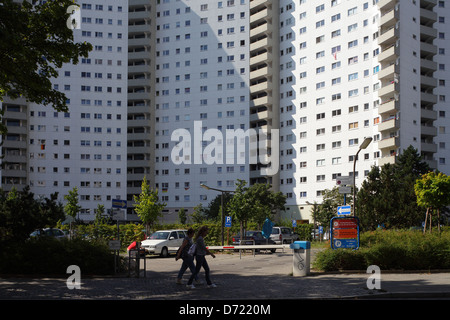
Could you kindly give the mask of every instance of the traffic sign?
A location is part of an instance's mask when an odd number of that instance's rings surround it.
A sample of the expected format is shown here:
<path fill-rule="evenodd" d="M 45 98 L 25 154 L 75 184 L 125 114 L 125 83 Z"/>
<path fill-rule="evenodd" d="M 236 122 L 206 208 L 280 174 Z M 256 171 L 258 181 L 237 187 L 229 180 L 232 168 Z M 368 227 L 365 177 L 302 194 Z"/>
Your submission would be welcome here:
<path fill-rule="evenodd" d="M 292 222 L 292 226 L 293 228 L 297 227 L 297 220 L 293 219 Z"/>
<path fill-rule="evenodd" d="M 336 185 L 340 186 L 351 185 L 352 183 L 350 176 L 340 176 L 336 178 Z"/>
<path fill-rule="evenodd" d="M 352 187 L 348 186 L 340 186 L 338 189 L 339 194 L 350 194 L 352 191 Z"/>
<path fill-rule="evenodd" d="M 125 200 L 113 199 L 112 202 L 112 207 L 115 208 L 126 209 L 127 207 L 127 201 Z"/>
<path fill-rule="evenodd" d="M 230 216 L 226 216 L 225 219 L 225 227 L 226 227 L 230 228 L 232 223 L 232 217 Z"/>
<path fill-rule="evenodd" d="M 351 206 L 349 205 L 345 206 L 339 206 L 337 209 L 337 214 L 340 215 L 347 215 L 351 214 Z"/>
<path fill-rule="evenodd" d="M 319 226 L 318 229 L 319 234 L 323 234 L 323 226 Z"/>
<path fill-rule="evenodd" d="M 357 249 L 359 246 L 359 219 L 356 217 L 333 217 L 330 222 L 331 231 L 330 236 L 330 242 L 332 249 L 343 248 L 350 248 Z"/>

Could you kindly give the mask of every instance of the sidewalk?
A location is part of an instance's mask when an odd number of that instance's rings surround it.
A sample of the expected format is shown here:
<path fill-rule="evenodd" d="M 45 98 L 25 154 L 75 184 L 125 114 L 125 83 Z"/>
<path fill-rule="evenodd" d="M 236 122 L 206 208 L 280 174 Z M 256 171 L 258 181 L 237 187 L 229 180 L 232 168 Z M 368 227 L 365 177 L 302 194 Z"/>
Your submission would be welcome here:
<path fill-rule="evenodd" d="M 367 289 L 367 280 L 371 274 L 361 273 L 322 273 L 312 272 L 308 277 L 292 277 L 292 253 L 287 249 L 285 253 L 267 254 L 245 254 L 240 258 L 238 253 L 232 254 L 218 254 L 216 260 L 208 255 L 207 260 L 211 269 L 211 277 L 217 288 L 207 288 L 205 284 L 197 285 L 196 289 L 189 289 L 184 285 L 176 285 L 176 278 L 181 262 L 171 257 L 166 259 L 155 257 L 147 258 L 146 263 L 147 269 L 144 277 L 143 271 L 140 278 L 106 277 L 84 277 L 81 273 L 81 288 L 69 290 L 66 284 L 67 278 L 56 278 L 0 277 L 0 300 L 9 300 L 146 300 L 150 299 L 179 300 L 259 300 L 282 299 L 286 300 L 299 299 L 372 299 L 376 298 L 391 299 L 395 298 L 406 299 L 412 298 L 425 299 L 450 299 L 450 273 L 385 273 L 381 270 L 381 290 L 371 290 Z M 182 279 L 186 282 L 190 273 L 189 269 Z M 203 282 L 203 269 L 200 275 Z"/>

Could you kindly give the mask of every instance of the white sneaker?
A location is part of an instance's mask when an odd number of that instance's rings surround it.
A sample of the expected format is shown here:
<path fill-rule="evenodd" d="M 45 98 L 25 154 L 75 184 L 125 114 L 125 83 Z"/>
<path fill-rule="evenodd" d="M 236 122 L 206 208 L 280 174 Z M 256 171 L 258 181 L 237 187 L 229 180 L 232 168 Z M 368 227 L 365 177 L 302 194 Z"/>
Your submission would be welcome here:
<path fill-rule="evenodd" d="M 190 289 L 195 289 L 195 287 L 192 283 L 191 285 L 187 284 L 186 287 Z"/>
<path fill-rule="evenodd" d="M 210 285 L 208 285 L 208 288 L 216 288 L 217 286 L 217 285 L 213 283 Z"/>

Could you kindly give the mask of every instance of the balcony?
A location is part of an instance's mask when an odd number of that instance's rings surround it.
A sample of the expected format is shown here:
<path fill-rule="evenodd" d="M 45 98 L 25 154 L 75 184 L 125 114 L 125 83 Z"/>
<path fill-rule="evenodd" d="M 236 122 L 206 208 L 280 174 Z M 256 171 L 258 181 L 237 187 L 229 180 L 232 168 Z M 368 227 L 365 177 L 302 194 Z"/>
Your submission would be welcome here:
<path fill-rule="evenodd" d="M 266 65 L 266 67 L 261 68 L 250 72 L 250 79 L 256 79 L 262 77 L 267 76 L 269 71 L 269 69 Z"/>
<path fill-rule="evenodd" d="M 250 24 L 257 22 L 266 18 L 267 16 L 268 18 L 268 9 L 266 8 L 258 12 L 254 13 L 253 12 L 250 16 Z"/>
<path fill-rule="evenodd" d="M 394 74 L 398 74 L 399 72 L 399 65 L 396 65 L 395 63 L 383 68 L 378 74 L 378 78 L 379 80 L 387 78 L 391 78 L 392 79 L 394 78 Z"/>
<path fill-rule="evenodd" d="M 429 126 L 421 125 L 421 135 L 424 136 L 433 136 L 431 137 L 437 136 L 437 128 L 434 126 Z"/>
<path fill-rule="evenodd" d="M 265 82 L 258 83 L 250 86 L 250 93 L 253 94 L 260 91 L 264 91 L 269 89 L 269 81 L 263 81 Z"/>
<path fill-rule="evenodd" d="M 436 104 L 437 102 L 437 96 L 434 94 L 430 93 L 426 93 L 422 92 L 421 95 L 421 101 L 426 102 L 432 104 Z"/>
<path fill-rule="evenodd" d="M 378 38 L 378 44 L 381 46 L 387 46 L 390 44 L 392 44 L 398 39 L 399 35 L 399 31 L 398 27 L 393 27 L 388 30 L 383 32 Z"/>
<path fill-rule="evenodd" d="M 426 39 L 427 37 L 436 38 L 437 36 L 437 30 L 434 28 L 422 25 L 420 27 L 420 31 L 421 39 L 425 37 Z"/>
<path fill-rule="evenodd" d="M 393 119 L 386 120 L 379 124 L 378 125 L 378 130 L 379 132 L 386 131 L 391 131 L 399 129 L 399 121 L 395 119 L 395 117 L 391 118 Z"/>
<path fill-rule="evenodd" d="M 254 9 L 260 6 L 265 6 L 267 2 L 268 3 L 270 4 L 272 2 L 265 0 L 251 0 L 250 3 L 250 10 Z"/>
<path fill-rule="evenodd" d="M 399 20 L 399 11 L 394 9 L 392 9 L 381 16 L 380 23 L 383 27 L 385 27 L 393 25 Z"/>
<path fill-rule="evenodd" d="M 425 76 L 422 75 L 420 78 L 421 82 L 421 85 L 426 86 L 433 87 L 437 87 L 437 79 L 433 77 Z"/>
<path fill-rule="evenodd" d="M 396 160 L 396 156 L 394 155 L 390 156 L 386 156 L 378 159 L 378 166 L 382 166 L 387 163 L 394 164 Z"/>
<path fill-rule="evenodd" d="M 433 110 L 425 109 L 426 108 L 421 108 L 421 118 L 424 119 L 429 120 L 433 120 L 431 121 L 437 120 L 437 111 Z"/>
<path fill-rule="evenodd" d="M 272 97 L 268 96 L 264 96 L 264 97 L 257 98 L 250 101 L 250 107 L 261 106 L 265 105 L 269 105 L 272 104 Z"/>
<path fill-rule="evenodd" d="M 421 145 L 421 152 L 436 153 L 437 151 L 437 145 L 434 143 L 430 143 L 422 142 Z"/>
<path fill-rule="evenodd" d="M 434 72 L 435 71 L 437 70 L 437 62 L 435 62 L 431 60 L 426 59 L 422 59 L 420 60 L 421 70 Z"/>
<path fill-rule="evenodd" d="M 381 99 L 386 100 L 390 98 L 390 97 L 393 98 L 395 94 L 399 92 L 399 84 L 395 82 L 393 82 L 389 84 L 384 86 L 380 89 L 379 88 L 378 94 Z"/>
<path fill-rule="evenodd" d="M 421 52 L 426 53 L 432 55 L 436 55 L 437 53 L 437 46 L 424 42 L 421 41 L 420 44 L 420 48 Z"/>
<path fill-rule="evenodd" d="M 256 41 L 250 44 L 250 52 L 263 48 L 268 46 L 269 42 L 267 36 L 266 38 Z"/>
<path fill-rule="evenodd" d="M 268 119 L 271 119 L 272 117 L 272 112 L 268 110 L 264 110 L 250 115 L 250 120 L 251 122 L 256 121 Z"/>
<path fill-rule="evenodd" d="M 387 11 L 393 8 L 397 2 L 397 0 L 380 0 L 378 3 L 378 8 L 383 11 Z"/>
<path fill-rule="evenodd" d="M 250 31 L 250 38 L 251 38 L 262 33 L 266 33 L 268 34 L 272 32 L 272 27 L 269 23 L 265 23 L 255 28 L 252 28 Z"/>
<path fill-rule="evenodd" d="M 398 100 L 393 99 L 391 100 L 390 100 L 381 104 L 378 109 L 378 113 L 380 114 L 389 113 L 397 113 L 397 112 L 399 109 L 399 104 L 400 104 Z"/>
<path fill-rule="evenodd" d="M 379 54 L 378 58 L 379 62 L 384 62 L 395 61 L 395 60 L 399 55 L 400 54 L 399 51 L 400 51 L 399 47 L 394 44 L 389 47 L 385 49 Z"/>
<path fill-rule="evenodd" d="M 254 65 L 263 62 L 270 61 L 272 60 L 272 56 L 269 52 L 266 52 L 259 54 L 250 58 L 250 65 Z"/>
<path fill-rule="evenodd" d="M 385 149 L 387 148 L 394 149 L 398 148 L 400 144 L 399 142 L 399 138 L 397 137 L 391 137 L 393 138 L 389 138 L 378 141 L 378 148 L 381 149 Z"/>

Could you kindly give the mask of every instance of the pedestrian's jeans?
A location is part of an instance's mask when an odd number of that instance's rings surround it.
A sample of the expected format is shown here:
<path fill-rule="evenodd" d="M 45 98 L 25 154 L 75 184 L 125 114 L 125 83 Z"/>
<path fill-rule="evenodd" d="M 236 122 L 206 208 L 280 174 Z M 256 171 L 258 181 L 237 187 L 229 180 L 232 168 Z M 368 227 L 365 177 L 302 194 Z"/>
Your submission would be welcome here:
<path fill-rule="evenodd" d="M 188 267 L 193 275 L 195 272 L 194 258 L 191 256 L 187 255 L 187 256 L 182 258 L 183 262 L 178 274 L 178 279 L 182 279 L 182 277 L 185 271 L 186 271 Z M 195 279 L 197 280 L 198 278 L 196 275 Z"/>
<path fill-rule="evenodd" d="M 210 279 L 210 269 L 206 260 L 206 259 L 205 255 L 196 255 L 196 266 L 195 271 L 191 276 L 188 282 L 188 285 L 191 285 L 194 279 L 198 274 L 200 271 L 200 270 L 202 266 L 205 272 L 205 278 L 208 285 L 211 285 L 212 283 Z"/>

